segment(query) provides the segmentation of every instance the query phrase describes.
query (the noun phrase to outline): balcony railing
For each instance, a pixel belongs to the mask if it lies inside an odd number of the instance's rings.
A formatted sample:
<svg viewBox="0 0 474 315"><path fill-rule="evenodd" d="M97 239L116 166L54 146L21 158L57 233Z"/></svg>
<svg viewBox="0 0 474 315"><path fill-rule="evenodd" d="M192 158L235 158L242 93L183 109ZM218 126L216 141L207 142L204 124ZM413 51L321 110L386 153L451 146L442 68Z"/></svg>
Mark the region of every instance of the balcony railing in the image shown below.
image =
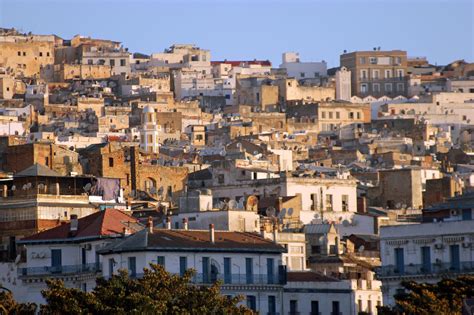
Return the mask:
<svg viewBox="0 0 474 315"><path fill-rule="evenodd" d="M87 264L74 265L56 266L32 267L24 268L18 268L18 277L41 276L57 276L73 274L96 273L101 271L101 263L91 263Z"/></svg>
<svg viewBox="0 0 474 315"><path fill-rule="evenodd" d="M241 274L232 274L224 275L226 274L210 275L212 274L207 275L200 273L196 273L190 282L197 284L211 284L218 281L221 281L223 285L243 285L247 284L258 285L278 285L285 284L285 279L277 274L273 276L269 276L265 274L255 274L251 275ZM130 276L134 278L139 278L143 277L143 273L135 273Z"/></svg>
<svg viewBox="0 0 474 315"><path fill-rule="evenodd" d="M404 265L403 268L399 268L393 265L388 266L384 266L377 269L377 273L378 277L396 277L407 276L424 275L435 274L458 273L474 273L474 261L467 262L460 262L458 266L450 263L433 263L428 265L420 264L414 264Z"/></svg>

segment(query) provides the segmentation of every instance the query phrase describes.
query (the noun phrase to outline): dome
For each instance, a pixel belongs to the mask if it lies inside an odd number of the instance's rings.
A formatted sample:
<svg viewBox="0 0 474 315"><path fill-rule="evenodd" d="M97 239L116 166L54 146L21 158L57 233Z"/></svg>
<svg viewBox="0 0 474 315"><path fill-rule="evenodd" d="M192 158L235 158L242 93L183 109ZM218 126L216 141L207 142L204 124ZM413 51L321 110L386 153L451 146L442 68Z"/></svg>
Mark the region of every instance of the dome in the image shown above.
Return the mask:
<svg viewBox="0 0 474 315"><path fill-rule="evenodd" d="M142 113L153 113L155 112L154 108L149 105L148 105L144 107Z"/></svg>

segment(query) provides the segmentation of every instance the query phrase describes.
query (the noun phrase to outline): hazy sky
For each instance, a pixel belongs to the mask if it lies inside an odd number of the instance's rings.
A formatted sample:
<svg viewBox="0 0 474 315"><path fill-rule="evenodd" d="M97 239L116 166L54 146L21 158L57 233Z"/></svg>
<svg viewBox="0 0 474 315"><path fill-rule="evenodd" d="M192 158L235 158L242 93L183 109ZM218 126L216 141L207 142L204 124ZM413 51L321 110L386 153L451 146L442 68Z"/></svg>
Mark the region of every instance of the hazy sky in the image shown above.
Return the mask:
<svg viewBox="0 0 474 315"><path fill-rule="evenodd" d="M313 61L327 60L330 67L339 66L339 56L343 51L368 50L380 46L383 50L398 49L408 50L408 56L427 56L432 63L444 64L459 58L474 62L474 0L403 0L399 1L385 0L327 0L323 1L297 0L280 1L260 0L187 0L152 1L138 0L119 1L81 0L74 1L62 0L49 1L33 0L0 0L0 27L11 27L39 34L54 34L67 39L76 34L120 41L133 52L151 53L160 51L174 43L194 43L202 48L211 49L212 60L229 59L270 59L277 67L281 60L281 53L285 51L298 51L302 60Z"/></svg>

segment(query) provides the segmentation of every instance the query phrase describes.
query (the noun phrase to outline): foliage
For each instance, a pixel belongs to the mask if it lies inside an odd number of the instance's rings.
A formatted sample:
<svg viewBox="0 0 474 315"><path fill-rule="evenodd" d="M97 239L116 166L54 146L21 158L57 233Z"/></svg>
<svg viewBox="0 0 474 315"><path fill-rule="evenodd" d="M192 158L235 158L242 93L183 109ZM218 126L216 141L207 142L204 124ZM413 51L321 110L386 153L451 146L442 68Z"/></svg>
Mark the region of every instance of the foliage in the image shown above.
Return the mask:
<svg viewBox="0 0 474 315"><path fill-rule="evenodd" d="M418 315L457 315L462 313L462 302L465 297L474 297L474 276L467 276L461 276L456 279L446 278L435 284L419 283L412 281L408 281L402 282L402 286L409 292L395 295L396 305L392 307L385 306L378 309L378 314L383 315L409 314Z"/></svg>
<svg viewBox="0 0 474 315"><path fill-rule="evenodd" d="M28 303L23 304L21 303L17 303L14 299L12 294L8 291L0 291L0 315L13 314L24 315L35 314L36 308L37 308L36 304Z"/></svg>
<svg viewBox="0 0 474 315"><path fill-rule="evenodd" d="M65 287L61 280L47 280L48 288L42 292L47 304L41 306L41 314L184 314L254 314L251 310L236 304L241 301L241 297L228 298L220 294L220 284L216 283L208 286L198 286L191 283L194 271L189 269L182 277L168 273L159 265L151 264L151 268L145 268L143 277L138 279L131 278L125 270L121 270L117 275L113 275L110 279L98 278L96 288L91 292L84 292L77 289L70 289Z"/></svg>

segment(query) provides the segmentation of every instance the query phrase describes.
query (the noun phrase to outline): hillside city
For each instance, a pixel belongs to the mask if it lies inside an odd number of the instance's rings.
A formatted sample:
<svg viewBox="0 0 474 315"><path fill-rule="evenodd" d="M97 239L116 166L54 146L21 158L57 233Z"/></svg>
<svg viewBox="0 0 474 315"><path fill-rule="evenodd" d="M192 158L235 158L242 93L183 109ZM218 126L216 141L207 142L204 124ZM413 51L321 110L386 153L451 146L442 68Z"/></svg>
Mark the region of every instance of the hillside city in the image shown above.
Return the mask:
<svg viewBox="0 0 474 315"><path fill-rule="evenodd" d="M260 314L290 314L337 315L378 314L378 307L394 305L395 295L405 290L400 282L436 283L442 279L474 274L474 63L459 59L445 65L433 64L428 56L412 56L406 51L369 47L364 51L341 51L339 66L330 68L321 56L300 56L298 52L282 52L281 65L265 60L214 60L211 51L193 44L175 44L151 55L129 51L121 42L78 35L70 38L21 32L13 28L0 28L0 286L10 291L17 301L43 304L47 278L61 279L69 287L91 292L99 276L109 278L123 268L132 277L141 277L150 263L162 265L169 273L183 275L189 267L196 271L192 283L205 286L220 280L222 295L243 297L241 304Z"/></svg>

